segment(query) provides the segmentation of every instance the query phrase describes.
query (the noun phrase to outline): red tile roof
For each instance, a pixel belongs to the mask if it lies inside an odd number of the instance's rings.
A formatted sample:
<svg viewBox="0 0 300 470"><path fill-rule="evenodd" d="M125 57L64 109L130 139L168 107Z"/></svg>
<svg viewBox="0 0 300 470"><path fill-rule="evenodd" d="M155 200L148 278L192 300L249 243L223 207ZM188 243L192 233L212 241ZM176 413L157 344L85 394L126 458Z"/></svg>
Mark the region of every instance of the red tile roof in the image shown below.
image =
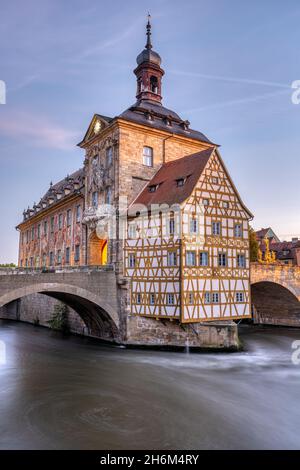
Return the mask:
<svg viewBox="0 0 300 470"><path fill-rule="evenodd" d="M141 204L148 207L154 204L167 204L170 206L174 204L180 204L190 196L210 157L214 150L214 147L197 153L192 154L170 162L164 163L151 180L137 197L132 204ZM185 179L183 186L177 186L177 179ZM156 186L155 192L150 192L148 188L152 186Z"/></svg>
<svg viewBox="0 0 300 470"><path fill-rule="evenodd" d="M300 249L300 240L295 240L297 241L290 241L276 242L270 243L269 247L270 251L275 251L276 253L276 258L279 260L286 260L290 259L294 260L295 264L297 264L297 260L296 251L298 249ZM264 243L263 242L260 244L260 248L264 254L266 248Z"/></svg>
<svg viewBox="0 0 300 470"><path fill-rule="evenodd" d="M267 233L270 229L270 227L266 228L263 228L257 231L256 232L257 238L265 238L265 237Z"/></svg>

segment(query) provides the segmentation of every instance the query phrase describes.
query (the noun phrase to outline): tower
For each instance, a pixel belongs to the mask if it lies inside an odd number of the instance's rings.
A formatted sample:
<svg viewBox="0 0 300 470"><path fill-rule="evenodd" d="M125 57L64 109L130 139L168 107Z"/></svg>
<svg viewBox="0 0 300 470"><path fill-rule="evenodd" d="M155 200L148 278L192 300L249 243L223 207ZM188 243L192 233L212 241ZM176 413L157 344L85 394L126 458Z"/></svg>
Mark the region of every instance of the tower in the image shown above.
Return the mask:
<svg viewBox="0 0 300 470"><path fill-rule="evenodd" d="M134 72L137 78L137 92L136 97L138 101L143 100L153 102L157 104L161 104L162 97L161 92L161 84L164 73L163 69L160 67L161 63L161 58L158 53L152 50L151 35L151 30L150 15L148 15L148 21L146 27L146 32L147 40L145 48L137 57L137 63L138 65Z"/></svg>

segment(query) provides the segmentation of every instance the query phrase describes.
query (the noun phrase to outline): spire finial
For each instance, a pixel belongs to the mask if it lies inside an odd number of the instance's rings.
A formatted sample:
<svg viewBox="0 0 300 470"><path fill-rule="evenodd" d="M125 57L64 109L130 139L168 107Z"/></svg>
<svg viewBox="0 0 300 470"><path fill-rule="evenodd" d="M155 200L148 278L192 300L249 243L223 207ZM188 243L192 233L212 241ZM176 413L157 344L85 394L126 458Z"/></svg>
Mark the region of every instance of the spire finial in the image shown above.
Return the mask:
<svg viewBox="0 0 300 470"><path fill-rule="evenodd" d="M147 33L146 32L147 38L146 49L152 49L151 38L151 24L150 22L151 16L149 12L148 13L147 17L148 19L146 27Z"/></svg>

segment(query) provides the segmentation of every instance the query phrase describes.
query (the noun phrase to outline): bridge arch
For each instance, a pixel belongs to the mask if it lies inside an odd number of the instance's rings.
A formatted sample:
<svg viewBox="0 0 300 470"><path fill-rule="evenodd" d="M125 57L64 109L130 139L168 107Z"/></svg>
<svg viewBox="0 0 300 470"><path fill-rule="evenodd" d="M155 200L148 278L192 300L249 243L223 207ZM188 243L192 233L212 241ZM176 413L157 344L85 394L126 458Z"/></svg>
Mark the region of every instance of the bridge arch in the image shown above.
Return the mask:
<svg viewBox="0 0 300 470"><path fill-rule="evenodd" d="M296 326L300 327L300 298L296 289L288 283L283 280L276 282L273 280L267 280L261 279L251 284L251 298L253 309L253 319L255 323L282 325L285 326Z"/></svg>
<svg viewBox="0 0 300 470"><path fill-rule="evenodd" d="M103 331L110 332L111 339L118 341L119 335L119 318L118 314L107 301L100 296L86 289L73 285L61 283L49 282L44 283L38 283L17 288L11 290L0 297L0 308L14 301L26 296L37 293L47 295L63 302L75 310L79 315L87 326L91 335L98 337L103 337Z"/></svg>

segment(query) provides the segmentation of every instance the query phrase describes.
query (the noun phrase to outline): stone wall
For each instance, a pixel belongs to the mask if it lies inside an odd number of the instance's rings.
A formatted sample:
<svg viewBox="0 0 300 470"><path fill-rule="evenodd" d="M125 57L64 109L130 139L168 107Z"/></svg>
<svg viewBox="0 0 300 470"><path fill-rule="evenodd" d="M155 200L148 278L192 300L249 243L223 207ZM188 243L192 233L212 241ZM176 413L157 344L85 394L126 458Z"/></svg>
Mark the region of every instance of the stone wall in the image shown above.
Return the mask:
<svg viewBox="0 0 300 470"><path fill-rule="evenodd" d="M54 312L55 306L63 304L59 301L48 296L36 293L36 294L29 295L8 304L0 309L0 318L26 322L34 324L38 324L42 326L49 327L48 321L51 319ZM69 328L71 332L77 334L84 335L88 335L88 330L84 322L80 317L72 308L68 307L68 314L67 312Z"/></svg>
<svg viewBox="0 0 300 470"><path fill-rule="evenodd" d="M207 349L238 349L239 345L237 325L233 322L227 321L186 324L180 324L178 321L160 320L149 318L133 316L129 316L127 324L127 339L126 343L130 345L165 346L189 347L197 347Z"/></svg>

